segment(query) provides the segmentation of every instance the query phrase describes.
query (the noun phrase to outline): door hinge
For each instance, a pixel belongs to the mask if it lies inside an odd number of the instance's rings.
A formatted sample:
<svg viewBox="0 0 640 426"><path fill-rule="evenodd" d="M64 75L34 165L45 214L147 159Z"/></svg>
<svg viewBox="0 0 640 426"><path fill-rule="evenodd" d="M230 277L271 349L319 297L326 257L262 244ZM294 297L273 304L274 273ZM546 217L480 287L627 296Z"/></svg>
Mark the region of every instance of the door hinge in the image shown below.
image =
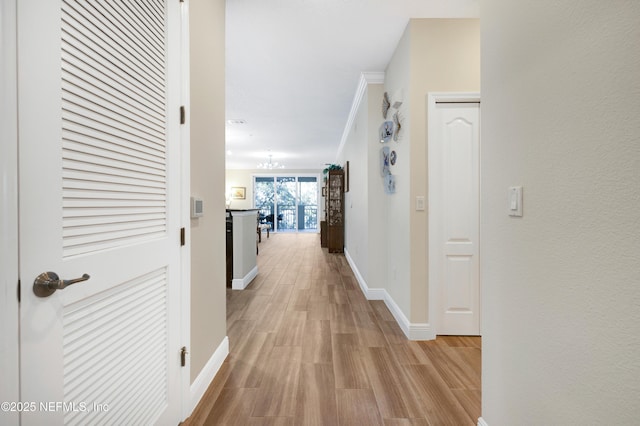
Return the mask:
<svg viewBox="0 0 640 426"><path fill-rule="evenodd" d="M17 287L17 295L18 303L22 302L21 301L21 282L22 281L18 280Z"/></svg>
<svg viewBox="0 0 640 426"><path fill-rule="evenodd" d="M186 120L186 111L184 106L180 106L180 124L185 124Z"/></svg>
<svg viewBox="0 0 640 426"><path fill-rule="evenodd" d="M183 246L185 245L185 229L184 227L180 229L180 245Z"/></svg>
<svg viewBox="0 0 640 426"><path fill-rule="evenodd" d="M181 349L181 366L184 367L186 366L186 356L188 353L186 346L183 346Z"/></svg>

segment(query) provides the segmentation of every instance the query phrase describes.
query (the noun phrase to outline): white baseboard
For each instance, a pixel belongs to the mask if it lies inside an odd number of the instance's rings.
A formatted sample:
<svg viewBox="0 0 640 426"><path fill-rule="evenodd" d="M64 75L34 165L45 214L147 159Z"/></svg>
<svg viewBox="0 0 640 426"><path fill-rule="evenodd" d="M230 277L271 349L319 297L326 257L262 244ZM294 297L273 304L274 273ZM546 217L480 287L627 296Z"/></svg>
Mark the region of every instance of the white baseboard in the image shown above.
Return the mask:
<svg viewBox="0 0 640 426"><path fill-rule="evenodd" d="M362 291L365 296L368 300L385 300L386 293L386 289L369 289L369 288L346 248L345 247L344 251L346 259L351 268Z"/></svg>
<svg viewBox="0 0 640 426"><path fill-rule="evenodd" d="M191 385L190 390L190 399L188 412L184 417L186 418L190 416L213 380L223 363L229 353L229 344L228 337L225 337L204 367Z"/></svg>
<svg viewBox="0 0 640 426"><path fill-rule="evenodd" d="M246 276L240 279L232 279L232 290L242 290L246 288L253 280L257 276L258 272L258 268L256 265Z"/></svg>
<svg viewBox="0 0 640 426"><path fill-rule="evenodd" d="M370 289L367 284L350 255L347 249L344 250L346 259L352 270L356 278L363 293L368 300L383 300L404 333L409 340L434 340L436 336L435 332L429 323L410 323L408 319L393 299L385 289Z"/></svg>
<svg viewBox="0 0 640 426"><path fill-rule="evenodd" d="M409 328L409 340L435 340L437 336L436 335L435 331L431 325L427 323L412 323Z"/></svg>
<svg viewBox="0 0 640 426"><path fill-rule="evenodd" d="M368 300L383 300L383 301L387 299L388 295L385 289L368 289L366 293L365 294Z"/></svg>
<svg viewBox="0 0 640 426"><path fill-rule="evenodd" d="M434 340L436 336L434 331L430 325L426 323L410 323L409 321L402 311L390 295L385 291L387 297L384 300L386 305L398 323L402 330L409 340Z"/></svg>
<svg viewBox="0 0 640 426"><path fill-rule="evenodd" d="M477 425L478 426L488 426L488 424L481 416L478 420Z"/></svg>

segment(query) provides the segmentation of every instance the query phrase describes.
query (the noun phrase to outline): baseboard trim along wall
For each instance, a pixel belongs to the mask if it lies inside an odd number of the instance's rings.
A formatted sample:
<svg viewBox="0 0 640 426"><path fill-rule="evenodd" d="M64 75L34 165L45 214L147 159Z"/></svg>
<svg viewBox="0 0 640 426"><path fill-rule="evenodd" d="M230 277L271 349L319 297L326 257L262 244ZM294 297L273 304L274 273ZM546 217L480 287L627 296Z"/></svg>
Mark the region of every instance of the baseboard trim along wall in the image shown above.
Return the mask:
<svg viewBox="0 0 640 426"><path fill-rule="evenodd" d="M190 390L190 404L188 412L185 418L191 415L221 367L229 352L229 344L228 337L225 337L220 344L204 367L191 385Z"/></svg>
<svg viewBox="0 0 640 426"><path fill-rule="evenodd" d="M488 424L481 416L478 420L477 425L478 426L488 426Z"/></svg>
<svg viewBox="0 0 640 426"><path fill-rule="evenodd" d="M436 337L435 331L428 323L410 323L408 319L393 299L385 289L370 289L367 284L350 255L347 249L344 249L345 256L358 282L363 293L368 300L383 300L404 333L409 340L434 340Z"/></svg>
<svg viewBox="0 0 640 426"><path fill-rule="evenodd" d="M258 267L256 266L244 277L240 279L232 279L232 290L242 290L246 288L253 280L257 276L258 272Z"/></svg>

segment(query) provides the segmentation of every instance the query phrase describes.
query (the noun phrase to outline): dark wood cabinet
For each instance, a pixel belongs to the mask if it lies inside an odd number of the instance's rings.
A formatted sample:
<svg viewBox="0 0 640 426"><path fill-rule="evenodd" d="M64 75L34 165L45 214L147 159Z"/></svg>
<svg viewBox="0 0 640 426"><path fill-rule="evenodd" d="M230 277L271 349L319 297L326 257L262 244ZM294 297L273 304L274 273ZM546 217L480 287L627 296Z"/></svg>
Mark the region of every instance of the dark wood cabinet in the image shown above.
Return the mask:
<svg viewBox="0 0 640 426"><path fill-rule="evenodd" d="M327 232L327 248L330 253L342 253L344 249L344 180L345 176L343 170L330 170L328 174L326 194L326 210Z"/></svg>
<svg viewBox="0 0 640 426"><path fill-rule="evenodd" d="M320 231L321 247L326 249L327 245L327 224L326 220L322 220L320 223ZM325 213L326 211L326 205L325 207Z"/></svg>
<svg viewBox="0 0 640 426"><path fill-rule="evenodd" d="M232 288L233 270L233 219L231 213L227 210L225 223L226 225L226 288Z"/></svg>

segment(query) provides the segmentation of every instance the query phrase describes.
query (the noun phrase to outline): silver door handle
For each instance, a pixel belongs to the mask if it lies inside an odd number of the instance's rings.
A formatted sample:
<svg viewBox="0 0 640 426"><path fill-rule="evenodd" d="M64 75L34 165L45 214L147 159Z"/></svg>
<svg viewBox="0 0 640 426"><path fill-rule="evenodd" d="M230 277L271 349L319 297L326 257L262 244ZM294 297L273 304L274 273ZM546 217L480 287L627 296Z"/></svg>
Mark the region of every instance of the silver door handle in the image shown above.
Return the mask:
<svg viewBox="0 0 640 426"><path fill-rule="evenodd" d="M88 280L91 275L85 274L79 278L68 280L61 280L57 274L53 272L44 272L35 279L33 286L33 291L36 296L41 297L47 297L54 293L57 290L61 290L71 285Z"/></svg>

